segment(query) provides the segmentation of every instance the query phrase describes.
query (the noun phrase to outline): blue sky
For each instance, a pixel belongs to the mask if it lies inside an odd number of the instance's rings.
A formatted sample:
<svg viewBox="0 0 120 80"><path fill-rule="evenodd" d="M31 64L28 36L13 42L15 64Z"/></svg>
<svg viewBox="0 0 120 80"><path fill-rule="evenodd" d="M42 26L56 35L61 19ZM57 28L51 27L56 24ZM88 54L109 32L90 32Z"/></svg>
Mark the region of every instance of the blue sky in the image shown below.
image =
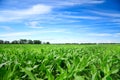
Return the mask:
<svg viewBox="0 0 120 80"><path fill-rule="evenodd" d="M11 41L17 39L30 39L35 40L33 39L38 39L44 42L48 41L52 43L69 43L98 42L96 43L103 42L120 42L120 0L0 0L0 39L6 40L10 40Z"/></svg>

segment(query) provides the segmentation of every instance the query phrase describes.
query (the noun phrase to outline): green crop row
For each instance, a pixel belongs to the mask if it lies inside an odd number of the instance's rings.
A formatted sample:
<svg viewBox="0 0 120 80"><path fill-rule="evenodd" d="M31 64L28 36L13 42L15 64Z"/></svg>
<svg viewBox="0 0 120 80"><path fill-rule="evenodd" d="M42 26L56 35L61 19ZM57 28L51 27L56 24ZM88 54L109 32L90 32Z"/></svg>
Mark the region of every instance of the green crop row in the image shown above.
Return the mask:
<svg viewBox="0 0 120 80"><path fill-rule="evenodd" d="M0 80L120 80L120 45L35 45L23 44L25 45L19 44L14 45L12 44L9 45L5 44L1 44L0 47Z"/></svg>

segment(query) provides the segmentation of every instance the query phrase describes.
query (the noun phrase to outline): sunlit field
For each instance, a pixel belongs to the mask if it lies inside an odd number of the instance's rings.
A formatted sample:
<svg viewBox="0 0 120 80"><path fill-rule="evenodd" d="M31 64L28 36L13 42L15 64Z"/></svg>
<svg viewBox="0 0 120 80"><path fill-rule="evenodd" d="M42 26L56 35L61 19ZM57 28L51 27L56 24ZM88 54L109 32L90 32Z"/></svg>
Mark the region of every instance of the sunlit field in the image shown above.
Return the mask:
<svg viewBox="0 0 120 80"><path fill-rule="evenodd" d="M120 80L120 45L109 45L71 45L48 45L22 44L0 44L0 80Z"/></svg>

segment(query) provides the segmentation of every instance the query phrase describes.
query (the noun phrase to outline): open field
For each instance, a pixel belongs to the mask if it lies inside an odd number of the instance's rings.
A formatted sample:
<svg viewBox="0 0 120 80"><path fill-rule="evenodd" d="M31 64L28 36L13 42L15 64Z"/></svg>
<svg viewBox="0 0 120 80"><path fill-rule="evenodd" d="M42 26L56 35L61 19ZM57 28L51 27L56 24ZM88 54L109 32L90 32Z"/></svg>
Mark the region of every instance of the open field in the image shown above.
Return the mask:
<svg viewBox="0 0 120 80"><path fill-rule="evenodd" d="M0 80L120 80L120 45L40 45L20 44L0 44Z"/></svg>

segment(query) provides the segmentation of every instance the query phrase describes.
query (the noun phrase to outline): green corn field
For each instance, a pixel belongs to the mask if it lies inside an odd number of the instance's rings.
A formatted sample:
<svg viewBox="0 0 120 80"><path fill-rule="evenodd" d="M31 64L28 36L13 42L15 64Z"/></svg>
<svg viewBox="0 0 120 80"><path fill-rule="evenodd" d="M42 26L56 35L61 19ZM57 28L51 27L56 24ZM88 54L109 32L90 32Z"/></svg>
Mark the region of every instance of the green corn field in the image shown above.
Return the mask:
<svg viewBox="0 0 120 80"><path fill-rule="evenodd" d="M0 80L120 80L120 45L109 45L71 45L48 45L20 44L0 44Z"/></svg>

